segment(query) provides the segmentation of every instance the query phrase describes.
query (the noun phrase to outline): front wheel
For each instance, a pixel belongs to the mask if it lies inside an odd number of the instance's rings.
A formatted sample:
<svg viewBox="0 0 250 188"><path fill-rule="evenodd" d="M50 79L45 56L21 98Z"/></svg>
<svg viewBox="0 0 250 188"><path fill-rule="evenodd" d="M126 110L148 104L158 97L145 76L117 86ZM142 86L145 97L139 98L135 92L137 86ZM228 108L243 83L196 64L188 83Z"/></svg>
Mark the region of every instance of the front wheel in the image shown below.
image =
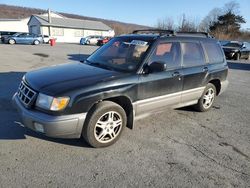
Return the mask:
<svg viewBox="0 0 250 188"><path fill-rule="evenodd" d="M216 89L214 85L210 83L208 83L201 97L196 105L194 106L196 110L201 112L208 111L212 106L214 102L216 95Z"/></svg>
<svg viewBox="0 0 250 188"><path fill-rule="evenodd" d="M95 105L90 111L87 117L86 121L84 125L82 134L85 140L92 146L96 148L109 146L116 142L119 138L122 132L122 131L126 125L127 119L126 114L123 108L117 104L113 102L109 101L104 101Z"/></svg>
<svg viewBox="0 0 250 188"><path fill-rule="evenodd" d="M9 39L8 43L12 45L16 43L17 42L13 39Z"/></svg>
<svg viewBox="0 0 250 188"><path fill-rule="evenodd" d="M236 53L235 56L234 60L235 60L239 61L240 59L240 53Z"/></svg>

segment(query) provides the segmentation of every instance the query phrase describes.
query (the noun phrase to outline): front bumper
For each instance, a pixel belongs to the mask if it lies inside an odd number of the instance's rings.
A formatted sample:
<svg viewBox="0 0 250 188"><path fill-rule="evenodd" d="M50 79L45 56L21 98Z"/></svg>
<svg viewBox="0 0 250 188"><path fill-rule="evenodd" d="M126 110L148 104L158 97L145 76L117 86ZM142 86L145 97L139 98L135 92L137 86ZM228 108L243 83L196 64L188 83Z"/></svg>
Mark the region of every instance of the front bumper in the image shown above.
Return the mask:
<svg viewBox="0 0 250 188"><path fill-rule="evenodd" d="M227 59L233 59L235 56L236 52L225 52L225 55Z"/></svg>
<svg viewBox="0 0 250 188"><path fill-rule="evenodd" d="M26 127L38 132L45 134L46 136L58 138L80 138L81 136L82 130L87 113L76 114L59 116L54 116L43 113L38 111L26 109L19 100L16 94L15 94L12 99L13 103L17 109L21 117L22 124Z"/></svg>

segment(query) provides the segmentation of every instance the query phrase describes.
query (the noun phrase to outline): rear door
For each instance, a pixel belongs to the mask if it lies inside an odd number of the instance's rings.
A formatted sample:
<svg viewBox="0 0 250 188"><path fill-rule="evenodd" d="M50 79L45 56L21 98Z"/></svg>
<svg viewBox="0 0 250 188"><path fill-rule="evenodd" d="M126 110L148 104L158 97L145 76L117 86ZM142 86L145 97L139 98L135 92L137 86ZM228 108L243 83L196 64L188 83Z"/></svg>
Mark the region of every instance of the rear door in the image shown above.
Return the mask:
<svg viewBox="0 0 250 188"><path fill-rule="evenodd" d="M146 64L150 64L154 62L165 62L167 66L167 70L162 72L154 72L147 74L143 74L139 76L138 96L138 100L136 103L136 109L137 115L145 113L152 111L156 111L167 106L172 106L180 103L181 98L182 84L183 83L182 76L181 64L180 51L180 46L179 42L163 41L157 44L150 57Z"/></svg>
<svg viewBox="0 0 250 188"><path fill-rule="evenodd" d="M195 40L191 40L193 41L182 41L181 44L182 55L183 77L183 90L181 99L182 103L191 102L195 102L195 100L199 99L201 96L205 88L206 82L206 78L208 74L208 66L205 60L205 56L200 42Z"/></svg>

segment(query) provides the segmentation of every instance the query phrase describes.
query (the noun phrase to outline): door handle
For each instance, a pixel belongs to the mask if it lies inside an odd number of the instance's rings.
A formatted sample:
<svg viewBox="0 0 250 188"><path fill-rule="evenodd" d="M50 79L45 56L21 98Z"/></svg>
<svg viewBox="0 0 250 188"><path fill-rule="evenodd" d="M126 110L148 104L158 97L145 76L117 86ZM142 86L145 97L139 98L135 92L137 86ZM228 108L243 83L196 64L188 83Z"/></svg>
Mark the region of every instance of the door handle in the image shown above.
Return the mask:
<svg viewBox="0 0 250 188"><path fill-rule="evenodd" d="M201 70L204 72L208 72L208 67L205 67Z"/></svg>
<svg viewBox="0 0 250 188"><path fill-rule="evenodd" d="M171 75L174 77L179 77L180 75L180 73L179 72L175 72Z"/></svg>

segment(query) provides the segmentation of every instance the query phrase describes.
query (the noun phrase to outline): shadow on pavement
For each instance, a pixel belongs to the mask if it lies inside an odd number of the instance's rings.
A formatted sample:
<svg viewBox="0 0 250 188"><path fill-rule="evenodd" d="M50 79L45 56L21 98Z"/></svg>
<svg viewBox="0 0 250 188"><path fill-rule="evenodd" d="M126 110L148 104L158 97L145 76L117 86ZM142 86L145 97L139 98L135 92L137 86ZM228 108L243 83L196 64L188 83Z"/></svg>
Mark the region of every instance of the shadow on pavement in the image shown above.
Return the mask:
<svg viewBox="0 0 250 188"><path fill-rule="evenodd" d="M12 97L16 91L21 80L23 75L26 73L24 72L7 72L1 73L0 71L0 128L0 141L3 140L11 140L26 139L26 136L30 136L41 139L49 141L63 144L81 147L91 147L82 139L62 139L50 138L30 130L19 125L20 119L20 117L12 104Z"/></svg>
<svg viewBox="0 0 250 188"><path fill-rule="evenodd" d="M250 64L248 63L244 63L232 62L228 62L228 65L229 69L245 70L250 71Z"/></svg>

